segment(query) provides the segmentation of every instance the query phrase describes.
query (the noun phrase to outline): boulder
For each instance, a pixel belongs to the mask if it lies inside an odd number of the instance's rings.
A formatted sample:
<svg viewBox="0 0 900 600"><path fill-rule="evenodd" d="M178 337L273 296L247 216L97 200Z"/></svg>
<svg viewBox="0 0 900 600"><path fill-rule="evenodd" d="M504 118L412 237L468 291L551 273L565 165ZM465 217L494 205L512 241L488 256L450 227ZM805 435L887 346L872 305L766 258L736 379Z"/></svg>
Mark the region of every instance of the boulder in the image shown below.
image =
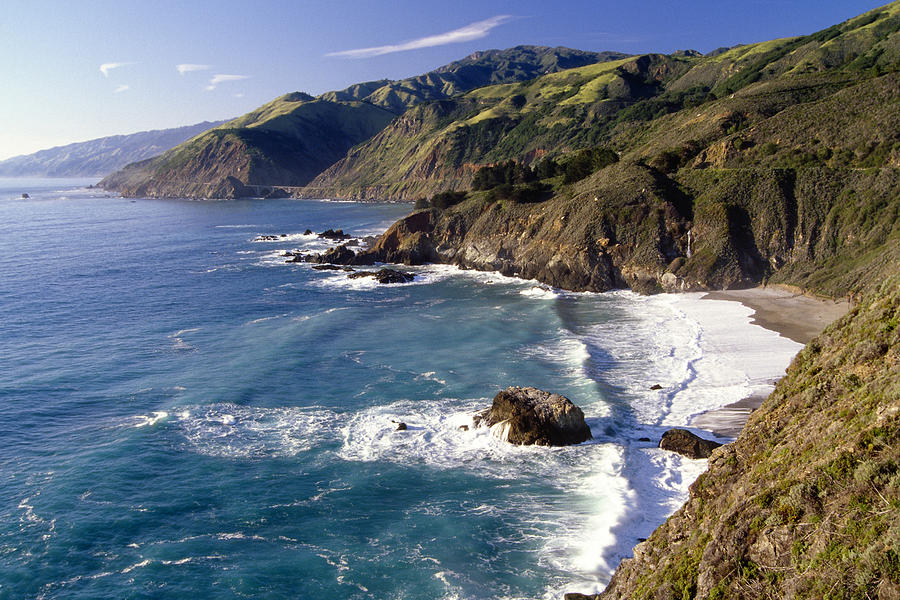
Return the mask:
<svg viewBox="0 0 900 600"><path fill-rule="evenodd" d="M661 449L672 451L683 455L693 459L708 458L714 449L723 444L713 441L704 439L686 430L675 428L664 433L659 445Z"/></svg>
<svg viewBox="0 0 900 600"><path fill-rule="evenodd" d="M352 236L344 233L342 229L329 229L318 234L318 237L321 238L335 240L341 240L350 239Z"/></svg>
<svg viewBox="0 0 900 600"><path fill-rule="evenodd" d="M337 265L325 264L317 264L312 266L312 269L317 270L342 270L345 268Z"/></svg>
<svg viewBox="0 0 900 600"><path fill-rule="evenodd" d="M490 408L476 415L475 420L477 426L483 424L489 426L500 425L499 436L512 444L525 445L532 444L537 445L560 446L580 443L592 438L589 426L585 423L583 411L565 397L531 387L509 387L496 395Z"/></svg>
<svg viewBox="0 0 900 600"><path fill-rule="evenodd" d="M316 258L315 262L322 264L340 264L342 265L351 264L355 256L355 253L344 245L340 245L335 248L331 248Z"/></svg>
<svg viewBox="0 0 900 600"><path fill-rule="evenodd" d="M406 273L391 269L381 269L374 274L375 278L378 282L383 284L400 283L406 283L414 280L414 274Z"/></svg>
<svg viewBox="0 0 900 600"><path fill-rule="evenodd" d="M653 390L658 390L662 389L662 386L659 384L654 384L648 389Z"/></svg>

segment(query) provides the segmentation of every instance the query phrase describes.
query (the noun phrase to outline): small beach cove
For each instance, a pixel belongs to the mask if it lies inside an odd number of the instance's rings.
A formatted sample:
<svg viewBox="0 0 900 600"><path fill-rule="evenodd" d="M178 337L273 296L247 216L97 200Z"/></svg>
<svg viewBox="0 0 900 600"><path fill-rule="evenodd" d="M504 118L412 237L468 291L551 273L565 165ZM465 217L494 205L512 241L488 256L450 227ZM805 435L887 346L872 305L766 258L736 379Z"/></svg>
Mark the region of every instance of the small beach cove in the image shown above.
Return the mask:
<svg viewBox="0 0 900 600"><path fill-rule="evenodd" d="M752 310L752 323L799 343L805 345L832 323L847 313L851 306L849 300L833 300L805 294L793 287L775 285L741 290L721 290L707 293L703 299L738 302ZM709 411L694 418L692 422L693 426L710 431L722 437L737 437L749 417L750 413L760 407L768 396L766 392L757 392L723 408Z"/></svg>

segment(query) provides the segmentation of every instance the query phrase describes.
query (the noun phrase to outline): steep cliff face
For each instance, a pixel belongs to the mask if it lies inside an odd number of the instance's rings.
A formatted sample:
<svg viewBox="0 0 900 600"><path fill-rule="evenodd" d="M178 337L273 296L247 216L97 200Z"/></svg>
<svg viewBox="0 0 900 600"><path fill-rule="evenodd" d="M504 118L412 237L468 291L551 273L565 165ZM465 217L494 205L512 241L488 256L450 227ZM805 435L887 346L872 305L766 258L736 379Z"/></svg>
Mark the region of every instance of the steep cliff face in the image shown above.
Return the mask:
<svg viewBox="0 0 900 600"><path fill-rule="evenodd" d="M772 395L753 414L737 441L714 451L708 471L691 486L690 500L646 541L635 547L634 558L622 562L601 598L637 600L647 598L900 598L900 325L900 277L894 276L871 288L853 310L814 340L797 356Z"/></svg>
<svg viewBox="0 0 900 600"><path fill-rule="evenodd" d="M895 267L889 258L900 245L900 170L889 168L865 171L822 169L776 170L758 169L686 171L668 176L643 164L617 163L547 201L532 203L490 200L486 193L472 193L470 199L446 210L419 211L390 228L372 250L377 261L410 263L436 261L534 279L566 289L601 291L627 286L641 292L676 291L746 287L768 280L798 285L824 294L841 296L880 280Z"/></svg>

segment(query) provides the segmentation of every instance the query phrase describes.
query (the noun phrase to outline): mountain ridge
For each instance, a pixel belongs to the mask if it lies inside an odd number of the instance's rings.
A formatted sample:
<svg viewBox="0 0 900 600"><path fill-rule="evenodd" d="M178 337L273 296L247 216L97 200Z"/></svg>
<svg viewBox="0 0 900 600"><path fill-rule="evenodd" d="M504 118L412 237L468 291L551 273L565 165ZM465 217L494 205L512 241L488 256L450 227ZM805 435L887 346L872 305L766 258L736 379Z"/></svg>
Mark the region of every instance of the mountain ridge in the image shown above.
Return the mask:
<svg viewBox="0 0 900 600"><path fill-rule="evenodd" d="M153 157L205 131L221 124L226 121L205 122L181 127L110 136L68 144L13 157L0 161L0 176L78 177L87 176L105 176L132 163Z"/></svg>
<svg viewBox="0 0 900 600"><path fill-rule="evenodd" d="M327 92L315 98L301 92L287 94L217 128L231 133L230 143L222 143L222 134L211 131L174 148L153 160L131 165L103 180L100 186L128 195L210 197L235 197L256 195L257 186L290 187L307 184L313 177L338 160L353 146L370 138L406 109L420 102L443 99L457 93L498 81L518 80L567 65L586 64L624 55L617 53L595 53L569 49L532 46L518 46L505 50L492 50L451 63L429 73L397 81L384 80L357 84L336 92ZM251 133L251 129L269 132L269 138Z"/></svg>

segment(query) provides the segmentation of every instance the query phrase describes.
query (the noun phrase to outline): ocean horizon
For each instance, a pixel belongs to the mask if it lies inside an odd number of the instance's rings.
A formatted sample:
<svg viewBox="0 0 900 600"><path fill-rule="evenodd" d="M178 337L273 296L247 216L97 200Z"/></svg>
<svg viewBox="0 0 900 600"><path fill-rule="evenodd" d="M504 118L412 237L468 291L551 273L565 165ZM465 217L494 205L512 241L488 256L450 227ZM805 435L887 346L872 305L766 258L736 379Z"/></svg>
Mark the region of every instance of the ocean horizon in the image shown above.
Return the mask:
<svg viewBox="0 0 900 600"><path fill-rule="evenodd" d="M619 562L685 501L689 486L707 465L656 448L663 431L772 387L801 345L751 323L751 310L736 302L702 299L703 293L640 296L628 291L575 294L526 280L438 265L396 268L416 275L411 283L388 285L285 261L287 251L320 252L334 243L305 232L339 228L358 238L379 234L412 206L288 199L214 201L129 199L86 187L97 179L0 179L2 223L0 377L0 476L0 598L372 598L560 598L565 591L594 592L603 589ZM512 446L471 422L501 388L528 385L565 395L584 410L593 440L564 448Z"/></svg>

